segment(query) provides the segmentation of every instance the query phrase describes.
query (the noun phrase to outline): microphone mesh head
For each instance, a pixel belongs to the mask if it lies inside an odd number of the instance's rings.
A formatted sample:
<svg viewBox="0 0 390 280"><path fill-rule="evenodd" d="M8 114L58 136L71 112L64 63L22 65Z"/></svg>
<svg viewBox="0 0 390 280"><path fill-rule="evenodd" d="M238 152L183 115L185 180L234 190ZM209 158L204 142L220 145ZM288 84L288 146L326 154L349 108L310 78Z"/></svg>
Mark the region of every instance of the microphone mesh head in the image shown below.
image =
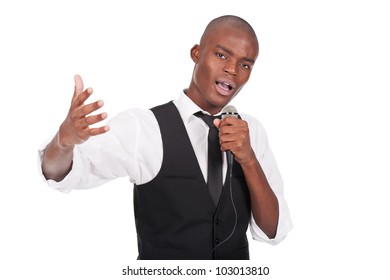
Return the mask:
<svg viewBox="0 0 390 280"><path fill-rule="evenodd" d="M234 106L230 105L228 105L222 110L222 114L238 114L237 110Z"/></svg>

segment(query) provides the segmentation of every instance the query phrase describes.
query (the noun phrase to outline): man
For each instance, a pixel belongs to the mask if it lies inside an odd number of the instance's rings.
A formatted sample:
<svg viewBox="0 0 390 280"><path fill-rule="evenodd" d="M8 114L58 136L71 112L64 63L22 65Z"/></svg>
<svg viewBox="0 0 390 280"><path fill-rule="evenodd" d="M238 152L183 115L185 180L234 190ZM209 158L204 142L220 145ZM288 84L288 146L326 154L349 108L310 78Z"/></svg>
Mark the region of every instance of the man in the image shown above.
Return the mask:
<svg viewBox="0 0 390 280"><path fill-rule="evenodd" d="M222 16L211 21L205 30L199 43L193 46L190 53L195 64L191 84L181 94L177 100L148 110L129 110L112 119L108 125L93 128L89 127L107 118L107 113L92 114L103 106L102 100L85 104L92 93L91 87L85 90L81 77L75 75L75 89L69 113L53 139L41 153L43 173L49 184L63 191L69 191L73 189L94 187L117 177L126 176L134 183L134 209L138 240L139 259L249 259L249 253L246 232L249 223L253 238L275 244L283 239L291 227L288 209L283 197L283 185L263 128L259 122L249 115L216 119L212 122L219 130L220 154L228 152L234 155L234 163L227 168L229 163L224 159L222 164L225 176L221 176L219 190L216 195L209 178L215 172L207 170L218 158L208 159L207 135L215 128L205 123L200 116L199 111L204 115L217 115L234 98L248 81L259 51L259 46L255 32L245 20L235 16Z"/></svg>

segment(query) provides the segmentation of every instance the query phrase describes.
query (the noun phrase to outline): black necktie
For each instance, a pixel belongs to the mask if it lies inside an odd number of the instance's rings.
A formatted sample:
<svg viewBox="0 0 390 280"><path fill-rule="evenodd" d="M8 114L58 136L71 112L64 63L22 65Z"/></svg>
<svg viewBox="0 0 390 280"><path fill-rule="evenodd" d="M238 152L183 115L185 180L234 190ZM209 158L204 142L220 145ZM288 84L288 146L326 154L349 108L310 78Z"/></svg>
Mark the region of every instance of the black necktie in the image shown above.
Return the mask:
<svg viewBox="0 0 390 280"><path fill-rule="evenodd" d="M219 131L217 127L213 124L213 120L218 117L206 115L201 112L194 113L194 115L203 119L204 122L209 126L208 143L208 170L207 183L209 191L216 206L217 205L222 191L222 153L220 148L219 139Z"/></svg>

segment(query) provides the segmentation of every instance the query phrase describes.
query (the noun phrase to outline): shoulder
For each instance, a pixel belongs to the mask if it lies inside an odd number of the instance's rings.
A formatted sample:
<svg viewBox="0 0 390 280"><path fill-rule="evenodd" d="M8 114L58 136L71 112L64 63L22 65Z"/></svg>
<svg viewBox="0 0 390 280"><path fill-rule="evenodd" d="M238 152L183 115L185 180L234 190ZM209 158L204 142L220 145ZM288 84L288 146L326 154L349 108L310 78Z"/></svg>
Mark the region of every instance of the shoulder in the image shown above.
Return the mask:
<svg viewBox="0 0 390 280"><path fill-rule="evenodd" d="M149 110L137 108L132 108L121 112L111 119L108 123L110 126L123 125L128 125L136 123L142 123L142 124L155 122L155 118L152 112Z"/></svg>
<svg viewBox="0 0 390 280"><path fill-rule="evenodd" d="M110 130L118 136L122 138L123 137L136 137L137 135L148 134L153 133L151 134L159 133L158 123L154 115L150 110L136 108L132 108L125 111L121 112L111 119L109 120L108 125L110 126Z"/></svg>

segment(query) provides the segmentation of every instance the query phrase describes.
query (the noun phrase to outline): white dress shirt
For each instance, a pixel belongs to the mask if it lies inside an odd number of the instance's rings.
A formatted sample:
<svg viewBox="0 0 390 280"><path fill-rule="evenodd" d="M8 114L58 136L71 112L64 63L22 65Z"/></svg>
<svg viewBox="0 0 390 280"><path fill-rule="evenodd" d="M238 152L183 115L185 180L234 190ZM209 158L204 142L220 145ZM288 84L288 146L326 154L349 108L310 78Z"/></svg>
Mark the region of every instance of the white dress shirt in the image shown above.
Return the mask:
<svg viewBox="0 0 390 280"><path fill-rule="evenodd" d="M75 189L84 189L96 187L118 177L128 176L131 182L140 185L151 181L158 173L162 164L163 150L161 135L157 121L151 110L129 109L109 121L110 130L105 134L93 137L84 143L75 146L72 169L62 181L47 180L49 186L63 192L69 192ZM283 183L272 152L268 144L266 133L261 123L251 116L240 113L242 119L248 122L250 133L251 145L272 189L278 199L279 205L279 217L277 233L274 239L269 239L256 224L252 215L250 223L250 230L254 239L272 244L276 244L283 240L292 227L289 211L283 196ZM192 114L201 110L183 91L174 103L178 109L185 126L206 182L207 178L207 136L209 128L205 122ZM47 144L47 141L39 151L40 166L42 159L43 151ZM226 157L224 157L224 179L226 174Z"/></svg>

